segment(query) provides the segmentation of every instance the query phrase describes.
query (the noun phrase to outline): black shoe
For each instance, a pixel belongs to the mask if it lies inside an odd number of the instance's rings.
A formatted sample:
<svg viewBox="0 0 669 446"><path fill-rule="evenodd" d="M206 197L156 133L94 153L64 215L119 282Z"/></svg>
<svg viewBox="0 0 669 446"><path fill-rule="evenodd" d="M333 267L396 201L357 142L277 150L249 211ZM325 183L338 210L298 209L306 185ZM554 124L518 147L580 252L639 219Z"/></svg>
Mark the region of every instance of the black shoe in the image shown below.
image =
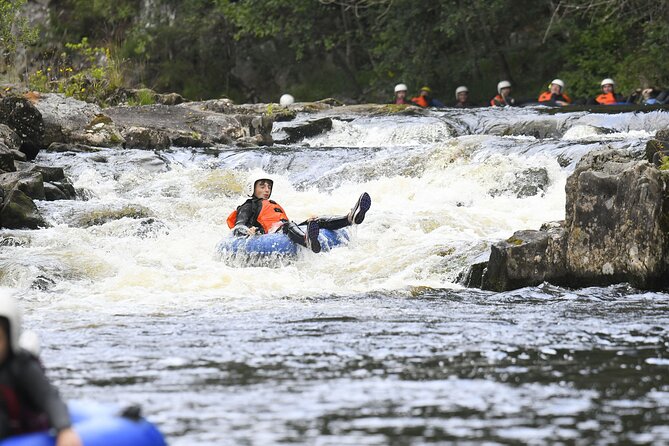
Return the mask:
<svg viewBox="0 0 669 446"><path fill-rule="evenodd" d="M310 220L307 224L305 239L306 246L311 249L314 253L318 253L321 251L321 247L320 243L318 239L319 233L320 228L317 220Z"/></svg>
<svg viewBox="0 0 669 446"><path fill-rule="evenodd" d="M366 212L370 209L371 205L371 198L368 193L364 192L359 198L357 202L350 212L349 216L349 220L351 224L359 224L363 222L365 217Z"/></svg>

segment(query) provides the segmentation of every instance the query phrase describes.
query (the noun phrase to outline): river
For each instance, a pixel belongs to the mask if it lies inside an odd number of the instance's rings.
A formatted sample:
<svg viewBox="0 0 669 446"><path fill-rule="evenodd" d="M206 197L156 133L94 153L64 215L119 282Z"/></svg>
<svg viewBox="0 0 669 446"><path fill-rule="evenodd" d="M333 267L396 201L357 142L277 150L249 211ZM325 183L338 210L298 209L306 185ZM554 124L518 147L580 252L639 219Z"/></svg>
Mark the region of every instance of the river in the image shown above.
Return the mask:
<svg viewBox="0 0 669 446"><path fill-rule="evenodd" d="M470 263L486 258L490 244L520 229L538 229L544 222L564 219L565 181L582 155L605 145L640 152L657 130L669 127L668 112L609 115L578 113L547 115L537 109L434 111L425 116L364 117L338 112L331 131L293 145L254 149L173 149L163 152L105 149L97 153L42 153L38 163L64 167L81 200L37 203L51 227L34 231L1 231L0 285L15 290L25 309L25 326L40 333L48 373L66 398L119 405L142 404L144 414L162 430L171 445L389 445L460 444L668 444L669 438L669 294L638 291L626 285L572 290L547 285L498 294L461 287L456 278ZM275 179L273 196L296 222L314 215L346 213L364 190L372 196L372 208L363 224L351 229L351 244L320 254L302 252L296 260L258 266L221 261L215 244L229 233L224 220L242 200L247 183L261 176ZM283 127L292 123L275 124L275 136L280 139Z"/></svg>

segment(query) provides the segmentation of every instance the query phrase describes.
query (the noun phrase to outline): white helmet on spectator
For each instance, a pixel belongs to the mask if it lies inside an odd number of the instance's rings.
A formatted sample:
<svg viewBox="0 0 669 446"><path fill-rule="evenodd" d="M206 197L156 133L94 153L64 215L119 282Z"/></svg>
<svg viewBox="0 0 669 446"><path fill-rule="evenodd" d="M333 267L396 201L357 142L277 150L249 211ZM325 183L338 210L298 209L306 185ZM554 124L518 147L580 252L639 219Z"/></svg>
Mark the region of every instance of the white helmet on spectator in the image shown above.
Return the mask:
<svg viewBox="0 0 669 446"><path fill-rule="evenodd" d="M509 88L511 87L511 83L509 81L503 80L505 81L500 81L497 85L497 90L499 94L501 94L501 90L505 88Z"/></svg>
<svg viewBox="0 0 669 446"><path fill-rule="evenodd" d="M614 80L610 78L607 78L602 80L600 86L609 85L615 86L615 84Z"/></svg>
<svg viewBox="0 0 669 446"><path fill-rule="evenodd" d="M397 84L394 88L394 92L396 93L402 91L407 91L408 89L406 85L407 84L399 83L401 84Z"/></svg>
<svg viewBox="0 0 669 446"><path fill-rule="evenodd" d="M469 92L468 88L465 86L459 86L455 91L455 96L457 100L459 93L465 92Z"/></svg>
<svg viewBox="0 0 669 446"><path fill-rule="evenodd" d="M552 84L554 84L560 86L561 90L564 90L565 86L565 84L563 80L555 78L551 83Z"/></svg>

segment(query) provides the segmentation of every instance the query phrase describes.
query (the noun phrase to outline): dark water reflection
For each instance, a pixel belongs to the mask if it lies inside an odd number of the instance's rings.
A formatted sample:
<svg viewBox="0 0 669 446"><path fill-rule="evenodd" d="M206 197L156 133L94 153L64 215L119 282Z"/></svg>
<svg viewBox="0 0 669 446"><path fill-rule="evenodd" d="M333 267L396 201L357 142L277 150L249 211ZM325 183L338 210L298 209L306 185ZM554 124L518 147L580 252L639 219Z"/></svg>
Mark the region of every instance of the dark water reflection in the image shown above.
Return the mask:
<svg viewBox="0 0 669 446"><path fill-rule="evenodd" d="M666 444L669 440L669 295L640 292L621 286L573 291L547 287L495 294L459 290L425 290L409 295L328 296L306 299L283 299L275 304L231 310L227 303L213 301L205 308L142 315L118 314L110 318L88 313L64 315L58 327L39 327L45 343L44 359L52 376L68 398L142 404L147 415L158 424L173 445L220 444L416 445L423 444Z"/></svg>

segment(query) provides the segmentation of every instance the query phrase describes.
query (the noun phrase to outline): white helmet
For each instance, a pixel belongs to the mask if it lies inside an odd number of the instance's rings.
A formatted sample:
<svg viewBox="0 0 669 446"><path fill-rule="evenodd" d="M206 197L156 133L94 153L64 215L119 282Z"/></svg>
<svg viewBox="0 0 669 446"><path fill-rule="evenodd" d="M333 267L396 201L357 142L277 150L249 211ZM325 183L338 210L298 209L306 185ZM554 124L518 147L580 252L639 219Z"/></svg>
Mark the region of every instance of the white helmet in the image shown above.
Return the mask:
<svg viewBox="0 0 669 446"><path fill-rule="evenodd" d="M610 78L607 78L602 80L600 86L609 85L615 86L615 84L614 80Z"/></svg>
<svg viewBox="0 0 669 446"><path fill-rule="evenodd" d="M509 81L503 80L505 81L500 81L497 85L497 90L500 95L503 88L509 88L511 87L511 83Z"/></svg>
<svg viewBox="0 0 669 446"><path fill-rule="evenodd" d="M455 95L456 99L458 98L458 94L462 92L469 92L468 88L465 86L459 86L455 91Z"/></svg>
<svg viewBox="0 0 669 446"><path fill-rule="evenodd" d="M396 93L402 91L407 91L408 89L406 85L407 84L399 83L401 84L397 84L394 88L394 92Z"/></svg>
<svg viewBox="0 0 669 446"><path fill-rule="evenodd" d="M255 187L259 181L265 181L269 183L270 187L270 197L273 190L273 184L274 184L273 180L272 180L268 178L258 178L260 179L256 179L253 183L249 183L248 188L248 195L250 197L254 197Z"/></svg>
<svg viewBox="0 0 669 446"><path fill-rule="evenodd" d="M288 94L283 94L280 98L280 102L279 100L280 105L285 107L286 106L292 105L295 101L294 97L292 95Z"/></svg>
<svg viewBox="0 0 669 446"><path fill-rule="evenodd" d="M19 348L19 341L21 334L21 329L22 315L17 302L15 298L11 295L9 291L2 289L4 290L0 290L0 317L3 317L7 319L9 326L9 342L11 351L16 352Z"/></svg>
<svg viewBox="0 0 669 446"><path fill-rule="evenodd" d="M560 79L555 78L551 83L551 84L555 84L559 86L560 86L561 90L564 90L565 86L565 83Z"/></svg>

